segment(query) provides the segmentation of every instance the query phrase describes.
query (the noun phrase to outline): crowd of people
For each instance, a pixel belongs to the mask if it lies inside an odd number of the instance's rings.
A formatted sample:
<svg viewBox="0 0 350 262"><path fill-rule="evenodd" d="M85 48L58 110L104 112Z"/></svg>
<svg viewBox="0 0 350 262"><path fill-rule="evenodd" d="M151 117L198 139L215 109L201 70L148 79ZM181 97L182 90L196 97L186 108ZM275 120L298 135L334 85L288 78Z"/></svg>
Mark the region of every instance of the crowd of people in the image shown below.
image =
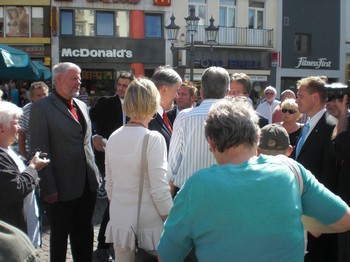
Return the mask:
<svg viewBox="0 0 350 262"><path fill-rule="evenodd" d="M199 91L193 83L184 79L170 66L159 66L150 79L127 72L120 73L115 82L115 96L101 97L90 107L87 95L81 86L81 68L76 64L65 62L53 66L52 76L54 88L51 93L44 82L33 82L29 88L30 102L22 108L14 102L0 101L0 219L0 244L6 240L1 235L6 232L20 236L24 244L13 245L13 238L8 238L11 252L6 252L6 256L13 256L16 252L29 261L36 261L35 248L40 248L39 208L46 208L50 230L50 261L65 262L69 237L73 261L92 261L94 254L102 261L134 262L137 248L141 248L160 261L318 261L350 262L350 196L349 189L350 146L349 95L333 98L327 96L327 79L319 76L306 77L298 80L296 94L291 90L284 90L277 101L277 89L268 85L263 91L264 100L256 106L251 99L252 83L248 75L241 73L229 74L225 68L211 66L203 72ZM97 250L93 251L93 230L92 219L96 198L109 198L99 230ZM11 147L17 140L19 147L18 153ZM0 247L0 257L5 254Z"/></svg>

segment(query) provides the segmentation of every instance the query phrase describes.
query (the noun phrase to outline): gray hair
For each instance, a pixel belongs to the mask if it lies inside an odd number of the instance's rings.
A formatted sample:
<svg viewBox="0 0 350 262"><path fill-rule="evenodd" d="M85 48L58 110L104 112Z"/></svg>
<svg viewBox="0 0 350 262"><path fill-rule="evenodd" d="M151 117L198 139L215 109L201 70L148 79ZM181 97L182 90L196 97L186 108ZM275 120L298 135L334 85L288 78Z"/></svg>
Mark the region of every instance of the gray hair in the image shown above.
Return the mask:
<svg viewBox="0 0 350 262"><path fill-rule="evenodd" d="M172 86L178 83L182 83L182 79L178 73L172 68L168 66L160 66L155 70L153 75L151 79L152 83L153 82L159 91L160 87L165 85L168 86Z"/></svg>
<svg viewBox="0 0 350 262"><path fill-rule="evenodd" d="M76 69L80 72L81 72L81 68L77 65L73 63L69 62L63 62L55 65L52 70L52 74L53 84L56 85L56 79L58 75L62 74L71 69Z"/></svg>
<svg viewBox="0 0 350 262"><path fill-rule="evenodd" d="M207 68L203 73L201 78L202 82L201 93L204 99L219 99L225 97L226 94L228 89L229 89L230 79L228 72L224 68L212 66L212 67Z"/></svg>
<svg viewBox="0 0 350 262"><path fill-rule="evenodd" d="M227 149L241 145L245 145L251 147L258 146L260 131L258 123L259 122L259 118L254 109L250 105L249 103L239 97L226 97L220 100L213 105L208 114L205 124L205 134L206 138L210 137L218 151L222 153Z"/></svg>
<svg viewBox="0 0 350 262"><path fill-rule="evenodd" d="M2 124L8 126L9 126L16 116L17 117L19 118L22 114L23 112L21 108L14 104L10 102L4 101L0 101L0 124Z"/></svg>
<svg viewBox="0 0 350 262"><path fill-rule="evenodd" d="M37 81L39 82L33 82L30 87L29 89L30 93L30 96L33 97L34 90L39 90L37 89L41 90L40 89L44 90L48 92L49 90L49 89L45 82L41 81Z"/></svg>

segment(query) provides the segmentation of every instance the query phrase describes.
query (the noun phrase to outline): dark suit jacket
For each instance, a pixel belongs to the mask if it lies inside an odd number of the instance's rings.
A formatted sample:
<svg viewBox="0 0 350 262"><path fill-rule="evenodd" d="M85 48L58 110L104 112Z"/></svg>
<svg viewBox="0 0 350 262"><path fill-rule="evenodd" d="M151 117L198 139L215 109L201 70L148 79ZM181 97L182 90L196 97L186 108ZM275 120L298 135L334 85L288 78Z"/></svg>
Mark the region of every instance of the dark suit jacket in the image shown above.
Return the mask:
<svg viewBox="0 0 350 262"><path fill-rule="evenodd" d="M331 143L330 147L331 151L331 155L337 158L337 165L339 173L339 181L338 185L337 194L345 201L350 205L350 189L349 191L350 185L350 118L349 116L347 130L339 134Z"/></svg>
<svg viewBox="0 0 350 262"><path fill-rule="evenodd" d="M37 177L37 171L31 168L27 168L23 173L20 173L19 169L14 161L7 153L0 149L0 220L4 221L20 229L25 232L27 232L26 224L24 219L23 210L23 199L30 193L34 190L35 186L35 179L33 179Z"/></svg>
<svg viewBox="0 0 350 262"><path fill-rule="evenodd" d="M49 165L43 170L39 172L41 179L40 184L43 197L54 193L58 193L58 201L67 201L79 198L83 193L85 185L88 182L91 191L96 191L99 186L99 172L94 160L94 155L91 142L92 132L91 123L87 106L84 102L74 98L74 102L80 112L79 113L86 127L86 133L80 124L73 116L65 104L52 92L49 96L34 103L31 109L30 125L31 141L32 148L39 148L44 152L48 153L48 157L51 161Z"/></svg>
<svg viewBox="0 0 350 262"><path fill-rule="evenodd" d="M258 112L256 112L259 117L259 123L258 123L260 128L262 128L269 123L268 119Z"/></svg>
<svg viewBox="0 0 350 262"><path fill-rule="evenodd" d="M99 98L95 106L90 109L90 117L92 122L93 128L93 133L101 136L108 139L111 134L117 129L123 125L123 113L121 101L117 95L110 97L103 97ZM96 163L102 175L106 174L105 173L105 152L100 152L95 150Z"/></svg>
<svg viewBox="0 0 350 262"><path fill-rule="evenodd" d="M116 95L112 97L103 97L99 98L95 106L90 109L90 114L91 120L93 124L94 134L98 134L107 139L115 130L123 125L123 114L121 102L118 96Z"/></svg>
<svg viewBox="0 0 350 262"><path fill-rule="evenodd" d="M178 109L176 105L173 108L167 112L167 115L169 120L172 126L174 123L175 119L177 115L177 111Z"/></svg>
<svg viewBox="0 0 350 262"><path fill-rule="evenodd" d="M156 118L152 119L149 124L149 129L151 130L155 130L162 134L165 139L167 147L167 152L169 151L169 147L171 135L171 132L165 123L162 117L157 112Z"/></svg>
<svg viewBox="0 0 350 262"><path fill-rule="evenodd" d="M331 157L330 152L330 143L333 131L336 124L336 119L330 115L326 111L320 119L309 135L304 143L296 160L313 173L317 179L333 192L336 190L337 177L334 172L335 171L336 163L335 158ZM293 152L293 156L295 159L295 152Z"/></svg>
<svg viewBox="0 0 350 262"><path fill-rule="evenodd" d="M311 132L304 143L296 160L313 173L317 179L329 189L334 192L336 192L337 178L335 158L332 158L330 154L330 146L333 130L336 124L336 119L326 112L325 112ZM319 238L315 238L310 234L308 234L308 253L305 257L305 261L310 262L316 261L321 262L337 261L337 234L322 234Z"/></svg>

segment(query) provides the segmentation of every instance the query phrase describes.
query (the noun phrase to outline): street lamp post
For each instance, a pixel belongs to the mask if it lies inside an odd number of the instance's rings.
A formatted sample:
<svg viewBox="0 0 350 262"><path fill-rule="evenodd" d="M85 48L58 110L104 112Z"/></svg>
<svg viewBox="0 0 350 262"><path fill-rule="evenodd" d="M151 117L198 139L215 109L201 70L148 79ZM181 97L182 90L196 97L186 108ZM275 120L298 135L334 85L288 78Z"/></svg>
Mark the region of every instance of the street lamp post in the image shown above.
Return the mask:
<svg viewBox="0 0 350 262"><path fill-rule="evenodd" d="M189 50L190 54L190 81L193 82L194 74L193 69L194 71L194 57L195 51L194 40L194 36L197 32L198 27L198 23L200 19L199 17L195 16L195 9L190 7L190 13L188 17L185 17L186 23L186 32L190 37L190 44L189 48L187 47L175 47L175 43L176 43L180 27L175 24L175 18L173 14L170 19L171 21L169 25L165 27L167 33L168 39L171 43L171 50L174 56L175 50ZM219 28L214 26L214 21L213 17L211 17L209 26L205 28L207 41L210 44L211 48L214 43L217 43L216 40Z"/></svg>

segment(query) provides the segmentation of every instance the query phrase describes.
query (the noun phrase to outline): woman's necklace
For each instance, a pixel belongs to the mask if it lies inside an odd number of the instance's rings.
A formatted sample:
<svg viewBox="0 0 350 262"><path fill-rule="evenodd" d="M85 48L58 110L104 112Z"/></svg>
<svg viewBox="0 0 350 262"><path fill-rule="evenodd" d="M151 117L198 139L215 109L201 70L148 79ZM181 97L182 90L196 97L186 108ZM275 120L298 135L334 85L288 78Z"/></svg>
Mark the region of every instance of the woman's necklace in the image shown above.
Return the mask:
<svg viewBox="0 0 350 262"><path fill-rule="evenodd" d="M136 122L130 121L127 123L134 124L139 126L143 126L145 129L146 127L143 123L139 122Z"/></svg>

